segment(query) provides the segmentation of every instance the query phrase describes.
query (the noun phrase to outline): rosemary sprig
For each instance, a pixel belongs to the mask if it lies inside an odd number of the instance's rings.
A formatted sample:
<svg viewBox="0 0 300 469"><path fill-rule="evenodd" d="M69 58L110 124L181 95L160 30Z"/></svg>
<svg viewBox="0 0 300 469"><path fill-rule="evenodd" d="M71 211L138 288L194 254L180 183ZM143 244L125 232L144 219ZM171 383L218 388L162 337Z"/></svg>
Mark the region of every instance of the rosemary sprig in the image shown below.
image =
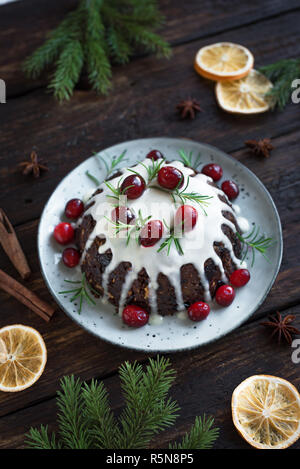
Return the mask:
<svg viewBox="0 0 300 469"><path fill-rule="evenodd" d="M201 156L200 152L199 151L198 155L193 163L193 153L191 150L188 154L187 154L183 149L179 150L179 155L184 164L189 167L196 170L201 162L200 160Z"/></svg>
<svg viewBox="0 0 300 469"><path fill-rule="evenodd" d="M184 254L183 250L180 243L179 239L175 234L173 228L172 230L164 219L163 221L165 225L169 231L169 235L163 242L160 246L157 252L160 252L166 248L167 248L167 255L169 255L173 242L179 254L182 255Z"/></svg>
<svg viewBox="0 0 300 469"><path fill-rule="evenodd" d="M120 197L124 196L126 192L129 188L134 187L134 185L132 185L126 186L122 191L121 188L121 180L119 180L116 188L108 181L104 181L105 185L110 189L113 195L107 195L108 198L111 198L117 200L119 203Z"/></svg>
<svg viewBox="0 0 300 469"><path fill-rule="evenodd" d="M179 182L176 188L172 191L167 190L159 186L156 186L156 188L164 192L166 192L170 194L175 204L177 201L176 197L179 198L181 204L183 205L190 201L195 202L200 206L206 216L207 216L207 213L204 207L205 206L207 207L209 204L208 200L214 197L210 196L202 195L201 194L194 192L185 192L189 184L189 178L190 180L189 176L187 179L187 183L181 191L179 189L182 179Z"/></svg>
<svg viewBox="0 0 300 469"><path fill-rule="evenodd" d="M145 225L151 218L152 217L151 215L145 218L142 215L142 213L140 209L138 212L138 216L135 220L135 224L134 225L130 224L127 224L120 221L114 221L107 217L105 217L108 221L114 225L115 233L115 235L117 235L122 231L127 230L127 238L126 245L127 247L129 243L133 236L134 235L137 243L139 244L139 234L141 230Z"/></svg>
<svg viewBox="0 0 300 469"><path fill-rule="evenodd" d="M300 77L300 59L283 59L271 64L262 67L258 70L272 81L274 85L273 87L267 94L271 101L273 109L277 106L279 110L283 110L283 109L291 98L293 91L292 82L296 79Z"/></svg>
<svg viewBox="0 0 300 469"><path fill-rule="evenodd" d="M237 237L239 238L242 243L242 257L241 264L245 259L250 249L252 252L252 260L251 267L253 267L255 260L255 252L257 251L262 254L265 259L270 262L265 253L267 249L274 245L275 243L271 237L265 237L265 235L259 235L261 229L255 225L254 226L250 233L246 236L241 235L240 233L236 232Z"/></svg>
<svg viewBox="0 0 300 469"><path fill-rule="evenodd" d="M148 184L154 179L156 178L158 173L162 166L165 162L165 159L163 159L155 161L152 158L152 165L150 165L148 166L141 162L140 164L146 169L148 177ZM129 171L139 176L141 176L138 172L132 169L129 169Z"/></svg>
<svg viewBox="0 0 300 469"><path fill-rule="evenodd" d="M82 279L78 281L73 281L65 279L63 280L67 283L79 286L69 290L68 290L57 292L60 294L69 294L73 293L72 297L70 298L70 302L74 302L77 299L79 299L79 306L78 313L80 314L82 310L83 301L85 301L91 305L95 305L96 304L89 294L88 289L98 295L100 294L90 286L86 280L86 277L84 272L82 275Z"/></svg>
<svg viewBox="0 0 300 469"><path fill-rule="evenodd" d="M87 170L85 173L88 178L97 186L101 185L100 184L100 181L93 175Z"/></svg>
<svg viewBox="0 0 300 469"><path fill-rule="evenodd" d="M105 179L112 175L116 170L118 165L123 161L126 154L127 150L124 150L121 154L121 155L117 157L117 156L112 157L109 163L106 160L103 156L99 154L98 157L103 164L105 168L106 172L106 176Z"/></svg>

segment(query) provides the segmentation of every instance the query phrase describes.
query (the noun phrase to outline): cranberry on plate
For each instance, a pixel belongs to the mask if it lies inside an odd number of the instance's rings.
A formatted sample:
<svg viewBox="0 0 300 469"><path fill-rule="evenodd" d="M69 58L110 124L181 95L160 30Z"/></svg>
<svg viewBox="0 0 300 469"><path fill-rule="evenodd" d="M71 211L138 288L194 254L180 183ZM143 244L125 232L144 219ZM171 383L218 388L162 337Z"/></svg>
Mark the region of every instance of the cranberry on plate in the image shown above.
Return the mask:
<svg viewBox="0 0 300 469"><path fill-rule="evenodd" d="M73 241L74 235L74 229L70 223L66 222L60 222L54 229L53 235L56 241L60 244L64 245L69 243Z"/></svg>
<svg viewBox="0 0 300 469"><path fill-rule="evenodd" d="M241 287L245 285L249 282L250 278L250 272L246 269L237 269L239 270L235 270L230 276L230 282L233 286L237 287Z"/></svg>
<svg viewBox="0 0 300 469"><path fill-rule="evenodd" d="M79 199L74 198L68 201L65 208L65 214L67 218L72 219L76 219L80 217L84 210L84 206L83 202Z"/></svg>
<svg viewBox="0 0 300 469"><path fill-rule="evenodd" d="M221 166L217 164L211 163L212 164L208 164L203 167L201 172L207 176L211 177L213 180L214 181L216 182L220 180L223 174L223 171Z"/></svg>
<svg viewBox="0 0 300 469"><path fill-rule="evenodd" d="M142 308L138 306L134 305L129 305L124 308L124 309L122 313L122 318L124 323L131 327L141 327L148 323L149 317L149 313Z"/></svg>
<svg viewBox="0 0 300 469"><path fill-rule="evenodd" d="M157 178L158 182L159 185L164 188L172 190L176 188L181 188L184 182L184 177L181 171L178 169L172 166L164 166L159 170Z"/></svg>
<svg viewBox="0 0 300 469"><path fill-rule="evenodd" d="M128 207L123 206L119 206L117 207L116 207L112 210L111 215L112 221L116 222L117 223L119 222L125 224L130 224L135 218L134 214L133 213Z"/></svg>
<svg viewBox="0 0 300 469"><path fill-rule="evenodd" d="M235 292L232 286L227 285L223 285L217 289L215 297L217 303L222 306L229 306L233 301L235 297Z"/></svg>
<svg viewBox="0 0 300 469"><path fill-rule="evenodd" d="M74 248L67 248L63 251L62 258L63 262L67 267L72 268L76 267L79 263L80 259L80 254L78 250Z"/></svg>
<svg viewBox="0 0 300 469"><path fill-rule="evenodd" d="M140 232L140 244L145 247L150 247L154 245L162 238L163 230L163 223L159 220L150 220L149 222L144 225Z"/></svg>
<svg viewBox="0 0 300 469"><path fill-rule="evenodd" d="M234 181L230 180L227 180L222 183L221 187L223 191L227 196L230 201L236 199L239 194L239 189L237 185Z"/></svg>
<svg viewBox="0 0 300 469"><path fill-rule="evenodd" d="M189 318L193 321L200 321L206 319L209 314L210 310L210 308L208 304L204 302L200 301L191 305L188 309L188 314Z"/></svg>
<svg viewBox="0 0 300 469"><path fill-rule="evenodd" d="M154 150L150 151L147 155L146 158L151 159L155 161L161 158L164 158L162 153L158 150Z"/></svg>
<svg viewBox="0 0 300 469"><path fill-rule="evenodd" d="M187 232L192 230L196 224L197 223L198 215L197 210L193 207L189 205L183 205L178 208L178 209L175 215L175 226L178 228L182 228L182 231Z"/></svg>
<svg viewBox="0 0 300 469"><path fill-rule="evenodd" d="M146 185L145 181L141 176L134 174L131 175L126 177L121 185L121 191L122 195L126 195L128 199L136 199L140 197L143 193L146 187Z"/></svg>

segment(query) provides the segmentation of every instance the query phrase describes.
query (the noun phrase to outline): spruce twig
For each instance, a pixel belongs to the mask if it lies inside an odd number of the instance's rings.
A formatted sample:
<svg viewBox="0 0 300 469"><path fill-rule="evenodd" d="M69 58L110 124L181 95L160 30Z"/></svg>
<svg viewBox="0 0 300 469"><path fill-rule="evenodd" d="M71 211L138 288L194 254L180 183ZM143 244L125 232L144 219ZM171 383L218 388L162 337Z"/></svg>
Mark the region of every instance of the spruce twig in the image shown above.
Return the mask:
<svg viewBox="0 0 300 469"><path fill-rule="evenodd" d="M58 393L57 403L59 408L58 420L59 426L58 434L48 432L48 427L43 425L38 429L32 428L25 436L25 443L29 448L40 449L140 449L149 447L154 435L173 425L177 417L179 409L177 402L168 397L169 390L175 379L175 372L171 367L170 360L163 357L149 360L146 370L138 363L131 364L126 362L120 367L119 372L123 394L125 401L125 406L119 418L115 417L109 405L108 394L103 384L92 380L91 384L83 383L72 376L63 378L60 383L62 388ZM218 430L213 428L213 418L204 416L203 418L197 417L189 433L185 435L181 443L174 443L169 445L169 449L198 449L210 448L218 435Z"/></svg>
<svg viewBox="0 0 300 469"><path fill-rule="evenodd" d="M68 14L64 20L49 34L44 44L39 47L23 64L23 69L29 77L36 78L47 68L54 64L55 69L48 87L59 101L70 99L85 64L87 70L89 81L93 89L100 94L107 94L112 86L112 60L121 63L126 63L138 48L143 47L146 51L155 53L159 56L169 57L171 50L169 44L152 31L162 24L163 18L158 9L156 1L150 0L80 0L76 9Z"/></svg>
<svg viewBox="0 0 300 469"><path fill-rule="evenodd" d="M291 98L291 95L293 91L292 82L296 79L300 77L300 59L284 59L276 62L272 64L261 67L259 70L262 73L269 79L273 82L274 86L267 94L270 98L270 99L274 109L277 106L279 110L283 110Z"/></svg>

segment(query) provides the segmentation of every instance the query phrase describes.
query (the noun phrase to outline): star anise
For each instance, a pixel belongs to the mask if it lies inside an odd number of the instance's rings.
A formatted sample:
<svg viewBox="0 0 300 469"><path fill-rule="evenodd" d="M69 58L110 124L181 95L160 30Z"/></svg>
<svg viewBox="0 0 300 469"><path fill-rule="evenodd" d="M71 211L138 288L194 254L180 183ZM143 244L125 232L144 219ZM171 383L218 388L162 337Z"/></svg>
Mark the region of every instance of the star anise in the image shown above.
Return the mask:
<svg viewBox="0 0 300 469"><path fill-rule="evenodd" d="M196 112L202 111L199 102L194 99L190 98L186 99L188 100L182 100L176 107L176 109L180 112L182 119L189 117L190 119L194 119L196 114Z"/></svg>
<svg viewBox="0 0 300 469"><path fill-rule="evenodd" d="M254 153L261 156L268 157L270 156L270 152L274 149L274 147L271 143L271 139L267 138L263 138L265 139L255 140L249 140L245 141L245 145L249 147Z"/></svg>
<svg viewBox="0 0 300 469"><path fill-rule="evenodd" d="M39 178L41 171L48 171L48 167L40 163L39 164L37 153L34 151L32 151L30 157L30 161L25 161L20 163L19 165L22 169L22 173L25 175L32 173L35 178Z"/></svg>
<svg viewBox="0 0 300 469"><path fill-rule="evenodd" d="M270 316L268 321L262 322L261 325L273 329L271 336L272 337L276 335L278 339L278 343L280 343L281 339L285 339L290 346L292 343L292 335L294 334L298 335L300 332L298 329L290 325L294 321L296 317L295 315L289 314L284 317L277 311L276 316Z"/></svg>

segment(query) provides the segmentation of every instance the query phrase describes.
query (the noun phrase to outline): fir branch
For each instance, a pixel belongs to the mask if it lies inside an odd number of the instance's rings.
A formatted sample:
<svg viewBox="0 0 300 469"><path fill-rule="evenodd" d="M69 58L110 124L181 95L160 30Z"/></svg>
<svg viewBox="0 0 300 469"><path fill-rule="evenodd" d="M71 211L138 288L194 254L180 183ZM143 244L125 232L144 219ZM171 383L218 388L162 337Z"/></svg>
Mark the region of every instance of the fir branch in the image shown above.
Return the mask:
<svg viewBox="0 0 300 469"><path fill-rule="evenodd" d="M58 391L57 405L59 409L58 417L59 429L61 440L65 448L72 449L87 449L91 447L91 435L86 425L84 413L84 401L81 389L82 383L78 378L76 381L73 375L70 377L65 377L60 381L62 391Z"/></svg>
<svg viewBox="0 0 300 469"><path fill-rule="evenodd" d="M120 374L121 384L126 404L126 406L120 417L120 422L122 430L122 434L120 442L120 447L130 449L139 449L147 447L155 434L169 426L175 422L179 408L176 402L166 398L168 392L175 378L174 370L171 369L169 360L159 356L156 360L150 359L144 374L141 366L135 363L132 365L126 361L120 368Z"/></svg>
<svg viewBox="0 0 300 469"><path fill-rule="evenodd" d="M180 443L169 444L169 449L181 450L186 449L210 449L218 437L220 431L216 428L212 428L215 420L211 417L206 417L204 413L203 418L199 417L196 417L194 424L188 434L187 432Z"/></svg>
<svg viewBox="0 0 300 469"><path fill-rule="evenodd" d="M284 59L269 65L261 67L259 71L272 81L274 85L270 91L267 94L271 101L273 108L277 107L282 111L289 101L290 101L292 92L293 92L292 83L294 80L300 77L300 59Z"/></svg>
<svg viewBox="0 0 300 469"><path fill-rule="evenodd" d="M69 99L79 78L84 65L86 65L89 81L93 89L98 93L107 94L111 88L112 71L111 66L111 60L115 60L120 63L126 63L141 45L146 51L155 52L160 56L169 57L171 51L170 47L161 37L154 33L153 29L158 27L162 24L163 18L158 9L157 3L152 0L135 1L129 0L80 0L76 9L68 14L64 20L49 34L44 44L25 60L23 67L27 75L33 78L38 77L46 67L54 64L55 68L49 87L59 100Z"/></svg>
<svg viewBox="0 0 300 469"><path fill-rule="evenodd" d="M56 442L56 437L53 432L49 437L48 430L48 426L41 425L40 430L31 428L26 436L25 443L29 448L34 449L47 449L45 450L54 449L61 449L61 444Z"/></svg>
<svg viewBox="0 0 300 469"><path fill-rule="evenodd" d="M199 152L197 157L196 157L194 161L193 160L193 153L191 150L188 154L182 149L180 150L179 151L179 155L184 164L192 169L197 170L198 167L201 162L200 160L201 156L201 153Z"/></svg>
<svg viewBox="0 0 300 469"><path fill-rule="evenodd" d="M82 275L82 279L78 281L72 281L64 279L65 282L70 284L77 285L77 287L71 289L58 292L58 294L72 294L72 295L69 301L72 302L79 299L79 304L78 313L80 314L82 310L83 302L85 301L91 305L96 305L94 299L89 295L88 288L96 295L100 294L95 290L92 287L86 280L86 276L84 272Z"/></svg>
<svg viewBox="0 0 300 469"><path fill-rule="evenodd" d="M60 101L69 100L73 92L73 90L79 78L83 64L84 58L83 50L79 40L67 42L56 63L57 68L52 77L52 79L48 87L51 90L53 90L54 96Z"/></svg>
<svg viewBox="0 0 300 469"><path fill-rule="evenodd" d="M89 426L91 436L94 441L97 448L104 449L113 449L116 445L116 441L120 438L119 433L119 428L109 404L108 393L104 386L103 382L98 383L93 379L90 385L83 383L82 394L85 405L85 410L84 414L88 428Z"/></svg>
<svg viewBox="0 0 300 469"><path fill-rule="evenodd" d="M251 251L252 255L252 259L251 266L253 267L255 260L255 253L256 251L262 254L265 259L270 262L265 253L271 247L275 244L272 237L265 237L265 235L259 235L260 231L260 228L254 225L250 233L246 236L242 235L238 232L236 232L237 237L239 238L242 243L242 258L241 263L244 262L249 250Z"/></svg>
<svg viewBox="0 0 300 469"><path fill-rule="evenodd" d="M170 361L161 356L154 359L150 359L145 371L140 364L126 362L118 369L125 402L125 406L119 418L115 418L108 401L108 394L103 384L92 380L91 384L83 383L72 376L63 378L60 382L61 389L58 393L57 401L58 410L59 435L48 434L48 427L42 425L39 430L32 428L25 436L25 442L28 447L36 449L137 449L148 448L154 435L174 424L179 408L177 403L168 396L169 390L175 379L175 372L171 367ZM212 429L213 419L204 417L197 417L189 434L185 436L180 444L175 443L169 446L170 449L194 449L211 447L217 436L217 429Z"/></svg>

